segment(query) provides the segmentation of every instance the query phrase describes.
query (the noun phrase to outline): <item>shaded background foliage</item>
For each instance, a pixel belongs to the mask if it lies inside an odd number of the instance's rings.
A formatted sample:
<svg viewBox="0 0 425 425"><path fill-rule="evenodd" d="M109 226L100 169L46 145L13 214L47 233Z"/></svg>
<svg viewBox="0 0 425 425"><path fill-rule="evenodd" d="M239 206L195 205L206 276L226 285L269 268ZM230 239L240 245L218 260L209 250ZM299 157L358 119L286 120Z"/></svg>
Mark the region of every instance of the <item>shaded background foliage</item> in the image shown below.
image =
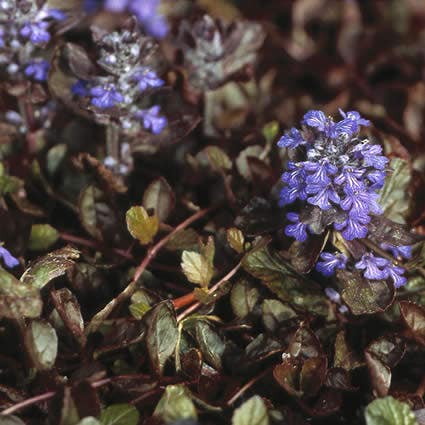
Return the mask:
<svg viewBox="0 0 425 425"><path fill-rule="evenodd" d="M162 1L171 32L144 58L166 84L143 98L140 105L160 104L169 124L157 135L140 128L115 134L122 110L99 111L72 96L71 87L79 77L92 75L98 50L89 26L93 24L110 30L135 24L126 16L101 12L92 17L82 16L79 3L54 0L49 5L66 9L73 24L65 33L58 32L47 49L51 66L47 84L31 82L24 89L15 81L2 80L0 139L1 240L21 264L12 270L0 269L0 405L5 415L0 417L3 424L218 424L248 425L326 423L409 424L424 423L425 359L425 250L420 237L425 235L425 101L425 7L421 1L298 0L294 1ZM410 237L415 242L413 258L406 264L408 285L396 291L385 283L365 287L345 271L337 278L345 284L339 298L329 298L325 290L336 282L311 271L323 242L309 241L309 254L283 234L286 212L277 207L280 176L288 155L275 144L284 130L297 124L307 109L320 109L332 116L338 109L357 110L373 124L366 134L383 146L392 170L379 200L387 217L401 226L389 228L394 238ZM25 128L7 119L7 110L19 111L26 118ZM103 160L110 155L120 167L106 167ZM49 98L56 103L48 111L39 112ZM219 47L210 40L209 34L220 34ZM29 122L24 107L37 112ZM139 41L150 52L152 39Z"/></svg>

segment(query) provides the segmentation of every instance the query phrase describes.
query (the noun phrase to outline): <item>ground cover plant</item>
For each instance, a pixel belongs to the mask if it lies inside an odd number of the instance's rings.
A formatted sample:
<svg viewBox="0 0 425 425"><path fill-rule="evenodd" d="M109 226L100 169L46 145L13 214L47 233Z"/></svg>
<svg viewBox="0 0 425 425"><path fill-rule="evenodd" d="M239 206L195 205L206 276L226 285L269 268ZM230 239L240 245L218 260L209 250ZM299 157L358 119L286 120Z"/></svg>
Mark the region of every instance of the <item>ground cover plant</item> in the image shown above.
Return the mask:
<svg viewBox="0 0 425 425"><path fill-rule="evenodd" d="M425 22L425 6L421 1L297 0L292 1L166 0L2 0L0 10L0 425L186 425L425 424Z"/></svg>

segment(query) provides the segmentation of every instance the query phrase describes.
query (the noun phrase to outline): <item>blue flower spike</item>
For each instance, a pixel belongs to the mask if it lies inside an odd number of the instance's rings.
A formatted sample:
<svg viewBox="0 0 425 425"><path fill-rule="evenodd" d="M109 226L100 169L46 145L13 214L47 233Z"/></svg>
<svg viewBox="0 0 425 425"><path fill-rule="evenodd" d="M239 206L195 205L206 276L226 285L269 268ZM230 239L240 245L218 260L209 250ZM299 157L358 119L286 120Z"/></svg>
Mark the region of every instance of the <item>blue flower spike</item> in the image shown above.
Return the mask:
<svg viewBox="0 0 425 425"><path fill-rule="evenodd" d="M278 146L290 150L297 150L298 161L289 161L285 171L282 175L283 187L280 194L280 207L298 202L300 207L304 208L303 220L297 212L287 212L288 223L284 233L300 242L306 242L310 233L323 233L326 227L332 226L347 241L366 238L369 233L369 224L374 216L382 215L383 211L378 202L379 196L378 191L384 185L388 163L381 146L370 142L367 138L361 138L359 133L363 127L371 125L369 121L365 119L356 111L340 111L341 118L338 122L320 110L310 110L303 116L301 129L292 128L279 139ZM403 286L407 280L403 275L406 270L395 261L411 258L411 246L398 246L382 243L379 248L390 252L394 258L394 262L386 258L376 256L371 252L367 252L353 265L344 253L322 252L316 266L316 270L327 277L334 275L337 270L350 269L357 269L365 278L373 281L391 279L395 287ZM325 217L325 224L317 226L309 225L318 222L313 217ZM309 210L312 215L309 219Z"/></svg>

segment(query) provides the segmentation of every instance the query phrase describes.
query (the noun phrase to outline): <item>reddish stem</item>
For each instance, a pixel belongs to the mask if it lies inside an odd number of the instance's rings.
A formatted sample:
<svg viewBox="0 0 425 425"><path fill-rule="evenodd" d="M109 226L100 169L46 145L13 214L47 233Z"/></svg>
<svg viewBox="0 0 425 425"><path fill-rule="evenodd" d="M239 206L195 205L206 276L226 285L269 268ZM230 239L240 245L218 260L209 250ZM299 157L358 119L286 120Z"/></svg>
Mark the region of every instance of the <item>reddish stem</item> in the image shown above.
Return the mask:
<svg viewBox="0 0 425 425"><path fill-rule="evenodd" d="M72 235L64 232L60 233L61 239L67 242L74 243L78 245L84 246L102 251L107 251L107 249L99 242L81 237ZM122 257L130 260L134 260L134 257L126 250L124 250L113 248L112 249L113 252Z"/></svg>
<svg viewBox="0 0 425 425"><path fill-rule="evenodd" d="M176 309L180 309L189 305L193 303L195 300L194 292L190 292L192 293L187 294L173 300L174 308Z"/></svg>
<svg viewBox="0 0 425 425"><path fill-rule="evenodd" d="M118 305L130 297L134 292L136 290L138 281L145 270L158 253L169 241L175 234L184 229L191 224L209 213L217 207L215 206L201 210L191 216L178 225L174 230L160 240L152 247L148 251L146 255L135 271L134 277L128 285L118 296L113 299L101 310L92 318L86 329L86 335L97 330L101 324Z"/></svg>
<svg viewBox="0 0 425 425"><path fill-rule="evenodd" d="M238 271L241 266L241 262L240 262L232 269L222 278L214 285L210 288L209 293L210 294L214 293L222 284L230 279ZM180 314L177 318L178 321L180 321L186 317L191 313L201 307L202 303L198 302L190 306ZM190 296L192 296L192 299L195 300L194 293L192 293L185 296L178 298L172 302L176 307L176 303L180 303L179 300L181 300L181 304L186 303L187 306L189 303ZM186 298L183 300L181 299Z"/></svg>

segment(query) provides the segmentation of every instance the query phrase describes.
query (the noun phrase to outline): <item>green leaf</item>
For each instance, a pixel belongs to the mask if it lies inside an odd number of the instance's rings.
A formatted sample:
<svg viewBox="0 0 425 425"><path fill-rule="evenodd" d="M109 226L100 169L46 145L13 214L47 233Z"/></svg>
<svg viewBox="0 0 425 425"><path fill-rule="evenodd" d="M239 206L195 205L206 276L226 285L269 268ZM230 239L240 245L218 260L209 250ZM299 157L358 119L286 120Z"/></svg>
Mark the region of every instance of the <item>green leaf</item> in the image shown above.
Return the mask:
<svg viewBox="0 0 425 425"><path fill-rule="evenodd" d="M246 317L250 313L251 313L259 298L259 293L258 289L245 280L239 280L233 287L230 296L230 300L233 311L238 318L242 318Z"/></svg>
<svg viewBox="0 0 425 425"><path fill-rule="evenodd" d="M393 158L389 165L393 172L389 172L384 186L381 191L379 202L384 211L384 215L389 219L398 223L404 224L407 221L405 220L410 208L411 200L411 196L409 190L411 179L411 170L409 164L405 161L399 158Z"/></svg>
<svg viewBox="0 0 425 425"><path fill-rule="evenodd" d="M159 177L150 184L145 191L144 194L142 203L146 210L152 209L161 222L165 222L174 207L175 203L175 196L171 188L168 183L163 177Z"/></svg>
<svg viewBox="0 0 425 425"><path fill-rule="evenodd" d="M348 371L361 367L363 363L361 361L354 353L350 348L347 343L346 338L344 331L340 331L337 335L335 340L334 349L334 367L344 369Z"/></svg>
<svg viewBox="0 0 425 425"><path fill-rule="evenodd" d="M399 304L402 319L405 323L416 340L424 345L425 345L425 309L417 304L407 301L401 301Z"/></svg>
<svg viewBox="0 0 425 425"><path fill-rule="evenodd" d="M264 334L259 334L245 347L245 351L247 358L255 362L277 352L282 351L284 347L283 343L279 342Z"/></svg>
<svg viewBox="0 0 425 425"><path fill-rule="evenodd" d="M264 281L269 282L280 278L283 276L290 276L298 280L300 280L285 263L287 262L276 253L270 251L267 247L261 246L255 248L245 255L242 261L242 265L245 270L253 276Z"/></svg>
<svg viewBox="0 0 425 425"><path fill-rule="evenodd" d="M89 185L81 191L78 204L79 215L81 223L84 228L90 235L99 240L102 240L102 233L99 227L97 209L95 205L100 203L104 196L103 192L99 189L93 185Z"/></svg>
<svg viewBox="0 0 425 425"><path fill-rule="evenodd" d="M195 288L193 292L195 298L203 304L205 305L209 305L213 304L226 295L231 291L232 287L232 283L230 281L226 281L221 284L219 288L218 288L212 292L209 291L208 288Z"/></svg>
<svg viewBox="0 0 425 425"><path fill-rule="evenodd" d="M253 145L249 146L240 152L236 160L236 166L239 173L244 178L248 181L252 181L252 176L251 171L249 165L248 158L252 157L256 158L260 157L263 151L263 147L259 145Z"/></svg>
<svg viewBox="0 0 425 425"><path fill-rule="evenodd" d="M203 256L211 265L212 267L215 255L215 247L214 238L211 236L209 236L206 243L204 243L201 239L199 243L200 248L200 252Z"/></svg>
<svg viewBox="0 0 425 425"><path fill-rule="evenodd" d="M163 373L164 366L169 357L173 354L177 343L178 333L177 323L172 303L169 301L163 301L146 313L143 318L146 325L146 344L150 360L156 373L160 375Z"/></svg>
<svg viewBox="0 0 425 425"><path fill-rule="evenodd" d="M127 226L130 233L134 238L139 240L140 243L144 245L149 244L157 233L159 228L159 221L157 216L149 216L147 212L142 206L136 206L131 208L127 211L126 216Z"/></svg>
<svg viewBox="0 0 425 425"><path fill-rule="evenodd" d="M321 288L315 283L307 280L296 273L292 270L284 259L264 245L267 241L259 243L248 253L244 257L242 261L242 266L248 273L264 282L267 287L279 297L282 301L289 302L302 309L326 317L330 314L330 308L329 303Z"/></svg>
<svg viewBox="0 0 425 425"><path fill-rule="evenodd" d="M408 404L399 401L390 396L375 400L366 407L365 413L365 417L367 425L418 425L414 414Z"/></svg>
<svg viewBox="0 0 425 425"><path fill-rule="evenodd" d="M39 320L32 320L26 329L25 334L25 341L32 360L37 370L47 370L52 368L55 364L58 348L58 338L55 329L47 322Z"/></svg>
<svg viewBox="0 0 425 425"><path fill-rule="evenodd" d="M279 130L279 123L276 121L271 121L264 126L262 130L262 133L268 144L273 142L278 134Z"/></svg>
<svg viewBox="0 0 425 425"><path fill-rule="evenodd" d="M265 404L261 397L257 395L255 395L243 403L239 408L235 409L232 419L232 425L269 425L269 418L267 409Z"/></svg>
<svg viewBox="0 0 425 425"><path fill-rule="evenodd" d="M387 336L381 337L369 344L366 350L370 353L374 354L379 359L390 367L396 366L404 356L406 348L406 343L404 339L399 336L395 335L385 335Z"/></svg>
<svg viewBox="0 0 425 425"><path fill-rule="evenodd" d="M282 327L282 324L287 321L296 317L297 317L297 313L294 310L289 304L273 299L265 299L262 304L262 317L265 328L270 332L275 332Z"/></svg>
<svg viewBox="0 0 425 425"><path fill-rule="evenodd" d="M171 251L176 251L191 250L196 249L198 244L199 236L195 230L191 228L187 228L189 229L184 229L178 232L172 236L165 246L165 248Z"/></svg>
<svg viewBox="0 0 425 425"><path fill-rule="evenodd" d="M282 276L281 278L266 283L267 288L277 295L282 301L291 303L300 310L326 318L332 317L332 310L329 301L319 286L313 282L296 279L286 276Z"/></svg>
<svg viewBox="0 0 425 425"><path fill-rule="evenodd" d="M16 278L1 267L0 268L0 317L10 318L10 319L33 318L37 318L40 316L42 309L42 302L39 291L38 289L30 284L25 284L17 280Z"/></svg>
<svg viewBox="0 0 425 425"><path fill-rule="evenodd" d="M56 309L65 326L81 345L85 345L84 324L84 320L81 313L80 306L76 297L68 288L63 288L51 292L51 296Z"/></svg>
<svg viewBox="0 0 425 425"><path fill-rule="evenodd" d="M55 244L59 237L59 234L57 230L48 224L34 224L31 229L30 239L28 244L28 248L33 251L41 251L49 249L53 244Z"/></svg>
<svg viewBox="0 0 425 425"><path fill-rule="evenodd" d="M326 245L329 233L321 235L311 235L308 241L304 242L295 241L290 245L289 254L291 258L291 264L298 273L305 274L309 273L314 267L320 254Z"/></svg>
<svg viewBox="0 0 425 425"><path fill-rule="evenodd" d="M365 351L365 358L368 369L371 382L372 386L379 397L382 397L387 395L391 385L391 381L392 377L391 369L378 358L375 354Z"/></svg>
<svg viewBox="0 0 425 425"><path fill-rule="evenodd" d="M31 285L36 288L41 289L51 281L56 278L63 275L76 264L74 260L79 259L80 253L77 249L67 246L58 250L51 252L37 260L25 271L20 280L27 285Z"/></svg>
<svg viewBox="0 0 425 425"><path fill-rule="evenodd" d="M208 322L202 320L198 320L195 325L195 331L196 339L199 345L201 351L205 360L215 368L220 370L222 367L222 357L225 350L225 344L219 335L215 331L212 327Z"/></svg>
<svg viewBox="0 0 425 425"><path fill-rule="evenodd" d="M214 268L212 263L206 256L201 253L198 253L194 251L183 251L181 265L183 272L188 280L192 283L198 284L202 287L208 287L214 273Z"/></svg>
<svg viewBox="0 0 425 425"><path fill-rule="evenodd" d="M227 240L231 248L235 250L238 254L240 254L244 252L244 245L245 239L243 234L242 231L234 227L227 229Z"/></svg>
<svg viewBox="0 0 425 425"><path fill-rule="evenodd" d="M204 150L208 158L209 162L213 169L217 170L217 171L221 170L226 171L230 170L232 167L232 163L230 159L226 153L220 148L216 146L207 146Z"/></svg>
<svg viewBox="0 0 425 425"><path fill-rule="evenodd" d="M49 410L49 422L53 424L64 425L74 425L78 423L81 418L78 411L72 392L72 388L69 386L63 386L58 388L52 402L50 403ZM85 413L83 416L87 416Z"/></svg>
<svg viewBox="0 0 425 425"><path fill-rule="evenodd" d="M0 164L0 195L4 195L10 193L15 193L20 190L23 186L24 185L23 181L17 178L12 176L6 175L3 164L1 162Z"/></svg>
<svg viewBox="0 0 425 425"><path fill-rule="evenodd" d="M291 338L289 346L287 351L292 357L311 358L315 358L319 357L323 354L322 349L320 342L312 330L307 327L303 322L296 331Z"/></svg>
<svg viewBox="0 0 425 425"><path fill-rule="evenodd" d="M147 304L143 302L138 302L140 303L134 303L130 304L129 309L132 316L138 320L139 320L149 311L151 307Z"/></svg>
<svg viewBox="0 0 425 425"><path fill-rule="evenodd" d="M188 391L184 385L168 385L154 412L154 416L158 416L167 424L186 419L197 419L197 412L194 404L189 395Z"/></svg>
<svg viewBox="0 0 425 425"><path fill-rule="evenodd" d="M371 314L385 311L391 304L394 298L394 287L385 281L372 281L365 279L357 272L352 272L344 270L338 270L336 274L337 278L341 283L343 289L341 293L342 298L354 315Z"/></svg>
<svg viewBox="0 0 425 425"><path fill-rule="evenodd" d="M16 416L12 415L1 415L0 418L0 425L25 425L25 424L21 419Z"/></svg>
<svg viewBox="0 0 425 425"><path fill-rule="evenodd" d="M101 425L101 421L100 423L99 420L93 417L87 417L83 419L76 425Z"/></svg>
<svg viewBox="0 0 425 425"><path fill-rule="evenodd" d="M137 409L133 406L128 404L115 404L108 407L101 412L100 421L101 425L137 425L139 420L139 413Z"/></svg>
<svg viewBox="0 0 425 425"><path fill-rule="evenodd" d="M56 173L63 162L67 153L68 147L66 144L57 144L50 148L46 156L46 162L47 162L46 166L48 174L52 177Z"/></svg>

